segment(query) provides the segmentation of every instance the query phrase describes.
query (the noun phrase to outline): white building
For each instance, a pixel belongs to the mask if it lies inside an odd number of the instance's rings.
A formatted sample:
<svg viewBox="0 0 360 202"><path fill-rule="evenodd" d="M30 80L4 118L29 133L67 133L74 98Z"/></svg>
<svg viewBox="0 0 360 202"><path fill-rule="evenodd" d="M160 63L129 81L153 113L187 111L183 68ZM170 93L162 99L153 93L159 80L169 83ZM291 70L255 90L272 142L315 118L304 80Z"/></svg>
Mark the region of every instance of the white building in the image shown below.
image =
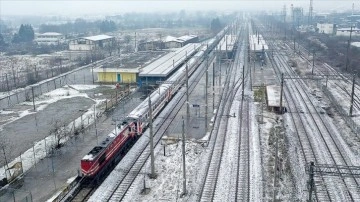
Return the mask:
<svg viewBox="0 0 360 202"><path fill-rule="evenodd" d="M61 33L51 32L45 32L47 33L40 34L36 34L35 42L39 45L59 45L59 44L64 42L65 41L64 37Z"/></svg>
<svg viewBox="0 0 360 202"><path fill-rule="evenodd" d="M336 26L335 24L319 23L317 23L318 32L321 33L328 34L332 35L335 34L335 30Z"/></svg>
<svg viewBox="0 0 360 202"><path fill-rule="evenodd" d="M113 45L115 42L115 38L114 36L102 35L95 35L97 36L83 37L71 40L69 43L69 50L78 51L89 51L102 48Z"/></svg>
<svg viewBox="0 0 360 202"><path fill-rule="evenodd" d="M184 46L188 44L189 43L197 43L199 40L198 36L194 35L186 35L184 36L183 36L176 38L169 36L164 40L165 46L167 48L179 48Z"/></svg>
<svg viewBox="0 0 360 202"><path fill-rule="evenodd" d="M336 35L339 36L350 36L350 33L352 33L352 36L360 36L360 29L356 28L339 28L338 30L337 28Z"/></svg>

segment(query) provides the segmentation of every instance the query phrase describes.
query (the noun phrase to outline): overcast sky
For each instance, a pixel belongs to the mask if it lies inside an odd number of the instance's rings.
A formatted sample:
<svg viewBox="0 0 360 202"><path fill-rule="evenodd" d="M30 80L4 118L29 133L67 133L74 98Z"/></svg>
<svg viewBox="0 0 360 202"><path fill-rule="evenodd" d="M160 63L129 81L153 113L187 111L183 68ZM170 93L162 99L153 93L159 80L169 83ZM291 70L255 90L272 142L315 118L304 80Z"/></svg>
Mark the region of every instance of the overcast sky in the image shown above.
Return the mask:
<svg viewBox="0 0 360 202"><path fill-rule="evenodd" d="M280 11L286 3L288 11L291 3L292 4L303 7L307 13L309 5L309 0L264 0L260 1L256 0L251 1L247 0L217 1L213 0L208 1L204 0L187 1L171 0L154 1L124 0L82 0L78 1L66 0L57 1L53 0L42 0L38 1L28 0L0 0L0 15L64 15L73 16L97 14L117 14L127 12L145 12L168 11L179 11L182 9L194 11L199 10L242 10L246 9L257 10L276 10ZM358 1L344 0L340 1L314 0L314 11L321 11L325 9L351 9L354 1L355 3L355 9L360 11L360 2Z"/></svg>

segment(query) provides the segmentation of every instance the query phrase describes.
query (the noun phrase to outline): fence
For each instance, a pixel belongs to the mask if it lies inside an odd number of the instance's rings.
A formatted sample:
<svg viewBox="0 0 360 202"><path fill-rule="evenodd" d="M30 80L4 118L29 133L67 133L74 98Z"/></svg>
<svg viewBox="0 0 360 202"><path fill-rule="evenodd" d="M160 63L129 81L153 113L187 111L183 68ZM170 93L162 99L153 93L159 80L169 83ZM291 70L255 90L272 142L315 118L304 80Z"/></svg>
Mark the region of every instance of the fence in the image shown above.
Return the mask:
<svg viewBox="0 0 360 202"><path fill-rule="evenodd" d="M65 85L78 84L93 84L96 79L91 70L91 68L99 62L96 62L76 69L71 71L49 79L45 80L33 85L31 85L21 89L18 89L8 92L9 93L0 99L0 108L5 109L3 108L8 108L13 106L16 104L26 101L32 101L33 98L61 87Z"/></svg>

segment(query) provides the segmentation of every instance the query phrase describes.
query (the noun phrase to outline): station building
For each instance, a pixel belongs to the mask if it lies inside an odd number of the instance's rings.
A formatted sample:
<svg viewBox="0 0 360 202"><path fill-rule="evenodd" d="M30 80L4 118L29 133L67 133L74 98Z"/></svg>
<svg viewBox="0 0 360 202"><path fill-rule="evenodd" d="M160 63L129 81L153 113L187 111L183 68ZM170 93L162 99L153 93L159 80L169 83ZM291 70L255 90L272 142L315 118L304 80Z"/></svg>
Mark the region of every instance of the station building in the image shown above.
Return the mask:
<svg viewBox="0 0 360 202"><path fill-rule="evenodd" d="M102 35L95 35L97 36L83 37L79 38L71 40L70 39L69 46L69 50L74 51L89 51L104 48L108 46L111 46L115 44L115 38L114 36Z"/></svg>
<svg viewBox="0 0 360 202"><path fill-rule="evenodd" d="M51 32L45 32L47 33L37 34L36 34L35 38L35 42L39 45L58 45L65 42L65 37L61 33Z"/></svg>
<svg viewBox="0 0 360 202"><path fill-rule="evenodd" d="M95 81L99 83L114 84L118 83L121 84L133 84L138 83L139 74L140 70L145 63L149 63L167 53L163 51L155 51L150 53L138 52L134 53L130 56L126 58L122 59L118 58L110 63L107 63L93 69L94 73L96 73L97 77L97 81Z"/></svg>
<svg viewBox="0 0 360 202"><path fill-rule="evenodd" d="M156 85L160 81L165 81L170 76L183 64L197 52L201 45L200 43L190 43L181 48L178 48L176 51L170 52L157 60L144 67L140 69L139 76L139 82L143 85Z"/></svg>
<svg viewBox="0 0 360 202"><path fill-rule="evenodd" d="M197 43L199 40L198 36L194 35L187 35L183 36L176 38L169 36L164 40L165 49L166 48L179 48L184 46L190 43Z"/></svg>
<svg viewBox="0 0 360 202"><path fill-rule="evenodd" d="M236 48L237 36L235 35L224 35L224 37L220 40L219 45L219 50L221 54L221 58L224 59L229 59L233 58L234 52L235 54Z"/></svg>
<svg viewBox="0 0 360 202"><path fill-rule="evenodd" d="M266 52L267 52L269 48L262 36L262 35L257 34L259 35L249 35L249 45L250 51L252 56L256 58L256 60L261 61L262 65L263 64L267 61L265 61L266 57Z"/></svg>

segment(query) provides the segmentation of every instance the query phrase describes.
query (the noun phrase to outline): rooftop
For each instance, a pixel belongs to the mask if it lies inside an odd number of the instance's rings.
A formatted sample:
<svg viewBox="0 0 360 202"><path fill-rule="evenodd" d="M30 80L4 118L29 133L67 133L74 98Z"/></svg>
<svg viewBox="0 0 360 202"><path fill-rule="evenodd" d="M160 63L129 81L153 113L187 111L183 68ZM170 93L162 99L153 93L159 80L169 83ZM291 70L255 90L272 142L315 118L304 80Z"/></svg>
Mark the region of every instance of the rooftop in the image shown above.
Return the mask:
<svg viewBox="0 0 360 202"><path fill-rule="evenodd" d="M104 35L98 35L94 36L84 37L81 38L93 41L98 41L108 39L114 38L114 36Z"/></svg>
<svg viewBox="0 0 360 202"><path fill-rule="evenodd" d="M250 50L257 52L262 51L264 48L264 50L268 50L268 46L262 36L263 35L250 35L249 40Z"/></svg>
<svg viewBox="0 0 360 202"><path fill-rule="evenodd" d="M155 61L144 67L139 74L139 76L146 77L166 77L177 67L181 64L189 57L197 51L197 49L202 45L198 43L190 43L183 47L178 49L174 52L171 52L167 54Z"/></svg>
<svg viewBox="0 0 360 202"><path fill-rule="evenodd" d="M122 54L121 58L117 58L113 60L98 67L94 68L94 72L121 72L134 73L138 73L140 68L143 66L148 64L157 59L166 53L168 53L164 51L154 51L150 52L139 52L128 54Z"/></svg>
<svg viewBox="0 0 360 202"><path fill-rule="evenodd" d="M53 32L46 32L44 33L39 33L38 36L62 36L62 34L61 33Z"/></svg>

